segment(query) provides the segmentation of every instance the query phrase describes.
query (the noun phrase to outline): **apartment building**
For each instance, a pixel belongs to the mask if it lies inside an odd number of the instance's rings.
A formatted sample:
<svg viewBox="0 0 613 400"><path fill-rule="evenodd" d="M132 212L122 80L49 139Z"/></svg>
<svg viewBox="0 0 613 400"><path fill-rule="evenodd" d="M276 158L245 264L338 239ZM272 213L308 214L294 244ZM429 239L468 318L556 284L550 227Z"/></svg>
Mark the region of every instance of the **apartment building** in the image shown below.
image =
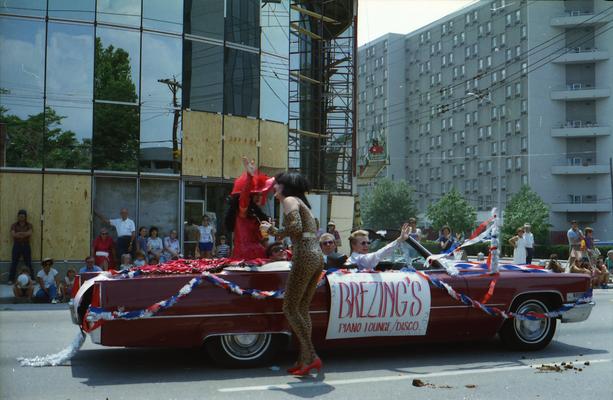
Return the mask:
<svg viewBox="0 0 613 400"><path fill-rule="evenodd" d="M608 48L613 41L613 32L607 30L613 14L613 6L602 0L529 2L497 0L477 2L403 37L396 44L388 39L387 48L401 44L405 53L386 57L404 65L404 78L391 81L404 90L404 98L387 101L387 110L401 110L393 118L390 111L384 112L383 118L389 120L387 147L395 149L404 146L405 158L389 157L389 165L379 174L391 177L390 171L406 171L393 177L406 180L415 188L420 212L455 186L479 211L482 219L493 205L504 208L509 198L524 185L530 185L550 206L554 238L560 240L571 219L593 226L599 237L605 239L613 237L613 220L609 160L613 153L612 124L610 90L613 71ZM370 74L358 74L360 118L359 135L361 144L370 132L368 112L376 102L366 81ZM380 39L361 47L360 55L378 50ZM359 68L366 68L369 58L359 57ZM365 188L375 183L367 177L362 179ZM392 137L391 130L399 126L403 132Z"/></svg>

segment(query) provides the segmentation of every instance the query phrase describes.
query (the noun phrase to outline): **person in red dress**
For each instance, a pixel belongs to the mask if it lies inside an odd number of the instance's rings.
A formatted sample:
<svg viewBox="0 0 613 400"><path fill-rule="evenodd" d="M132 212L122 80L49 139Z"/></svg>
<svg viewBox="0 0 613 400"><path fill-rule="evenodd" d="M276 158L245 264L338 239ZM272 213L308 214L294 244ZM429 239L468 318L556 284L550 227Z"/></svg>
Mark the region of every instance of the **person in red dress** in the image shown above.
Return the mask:
<svg viewBox="0 0 613 400"><path fill-rule="evenodd" d="M115 246L112 237L108 234L108 230L105 228L101 228L99 235L94 240L92 246L92 253L95 258L95 265L100 266L104 270L115 269Z"/></svg>
<svg viewBox="0 0 613 400"><path fill-rule="evenodd" d="M269 220L268 216L261 210L260 206L265 204L267 194L273 187L274 179L256 171L255 164L243 157L244 172L235 182L230 198L230 207L226 215L225 222L227 230L233 233L233 247L232 258L239 259L248 259L265 258L266 249L262 244L262 235L260 231L260 222Z"/></svg>

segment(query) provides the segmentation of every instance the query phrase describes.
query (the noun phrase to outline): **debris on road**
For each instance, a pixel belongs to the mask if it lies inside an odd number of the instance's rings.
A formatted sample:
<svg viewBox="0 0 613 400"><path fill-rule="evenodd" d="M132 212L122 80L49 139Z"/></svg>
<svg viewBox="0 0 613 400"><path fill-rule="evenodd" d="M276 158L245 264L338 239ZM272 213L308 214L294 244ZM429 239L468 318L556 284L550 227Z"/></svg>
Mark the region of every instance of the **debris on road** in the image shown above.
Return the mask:
<svg viewBox="0 0 613 400"><path fill-rule="evenodd" d="M572 370L582 372L584 368L579 368L574 366L572 362L561 362L560 365L556 364L544 364L535 368L540 372L562 372L566 370ZM584 364L586 366L590 365L589 361L585 361Z"/></svg>
<svg viewBox="0 0 613 400"><path fill-rule="evenodd" d="M465 386L465 387L470 389L474 389L478 386L475 384L468 384L466 385Z"/></svg>
<svg viewBox="0 0 613 400"><path fill-rule="evenodd" d="M446 385L436 385L429 383L423 381L419 379L413 379L412 384L413 386L418 387L426 387L435 388L452 389L453 387L454 386Z"/></svg>

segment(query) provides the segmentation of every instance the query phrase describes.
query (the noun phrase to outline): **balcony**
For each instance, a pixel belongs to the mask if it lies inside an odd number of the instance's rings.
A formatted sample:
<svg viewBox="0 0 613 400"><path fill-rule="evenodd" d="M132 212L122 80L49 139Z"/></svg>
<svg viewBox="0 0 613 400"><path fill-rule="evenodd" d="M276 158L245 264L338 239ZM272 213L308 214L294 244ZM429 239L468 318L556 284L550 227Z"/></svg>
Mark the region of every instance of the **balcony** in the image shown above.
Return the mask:
<svg viewBox="0 0 613 400"><path fill-rule="evenodd" d="M591 212L589 213L598 212L611 212L611 203L604 201L602 202L583 202L577 203L573 202L552 204L551 209L552 212Z"/></svg>
<svg viewBox="0 0 613 400"><path fill-rule="evenodd" d="M572 121L567 121L561 124L557 127L552 128L551 133L552 137L561 138L579 138L588 137L607 136L611 134L611 126L601 126L597 123L593 123L590 121L574 120Z"/></svg>
<svg viewBox="0 0 613 400"><path fill-rule="evenodd" d="M594 11L571 10L562 15L557 16L550 19L550 25L554 27L569 28L579 26L585 27L586 26L595 26L605 24L611 20L611 16L605 14L605 16L601 15L595 16Z"/></svg>
<svg viewBox="0 0 613 400"><path fill-rule="evenodd" d="M572 48L566 49L564 54L563 54L558 58L552 61L553 63L566 64L585 63L589 63L608 60L609 58L608 51L590 48L581 47Z"/></svg>
<svg viewBox="0 0 613 400"><path fill-rule="evenodd" d="M575 165L570 165L556 165L552 166L551 171L552 175L581 175L604 174L609 174L609 166L605 164L597 164Z"/></svg>
<svg viewBox="0 0 613 400"><path fill-rule="evenodd" d="M601 87L597 88L591 83L570 83L563 87L551 90L551 99L554 100L573 101L592 100L610 97L610 89Z"/></svg>

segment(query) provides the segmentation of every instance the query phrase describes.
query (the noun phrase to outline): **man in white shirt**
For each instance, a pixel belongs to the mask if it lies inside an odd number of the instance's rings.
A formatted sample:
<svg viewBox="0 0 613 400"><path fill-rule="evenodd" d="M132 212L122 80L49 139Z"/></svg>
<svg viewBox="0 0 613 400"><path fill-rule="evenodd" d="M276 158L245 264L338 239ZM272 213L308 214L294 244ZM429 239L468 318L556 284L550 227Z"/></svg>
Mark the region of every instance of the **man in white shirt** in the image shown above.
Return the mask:
<svg viewBox="0 0 613 400"><path fill-rule="evenodd" d="M95 215L99 217L105 224L113 226L116 230L117 234L117 257L121 258L122 254L129 254L133 256L133 254L135 247L136 229L134 221L128 218L128 208L121 208L120 213L120 218L113 219L109 219L95 210L94 211Z"/></svg>
<svg viewBox="0 0 613 400"><path fill-rule="evenodd" d="M38 301L57 303L57 299L59 283L58 271L52 267L53 263L53 259L49 258L44 258L41 263L43 268L37 275L37 281L40 287L40 289L36 292L35 297Z"/></svg>
<svg viewBox="0 0 613 400"><path fill-rule="evenodd" d="M525 241L526 253L526 264L531 264L533 258L534 252L534 237L531 231L531 226L529 223L525 223L524 226L524 233L523 237Z"/></svg>
<svg viewBox="0 0 613 400"><path fill-rule="evenodd" d="M345 265L355 265L360 270L365 270L374 269L380 261L382 259L392 254L395 248L401 243L407 240L410 234L411 229L409 224L404 224L401 229L400 237L375 252L370 253L368 252L370 243L367 231L361 230L356 231L351 234L349 240L350 240L351 254Z"/></svg>

